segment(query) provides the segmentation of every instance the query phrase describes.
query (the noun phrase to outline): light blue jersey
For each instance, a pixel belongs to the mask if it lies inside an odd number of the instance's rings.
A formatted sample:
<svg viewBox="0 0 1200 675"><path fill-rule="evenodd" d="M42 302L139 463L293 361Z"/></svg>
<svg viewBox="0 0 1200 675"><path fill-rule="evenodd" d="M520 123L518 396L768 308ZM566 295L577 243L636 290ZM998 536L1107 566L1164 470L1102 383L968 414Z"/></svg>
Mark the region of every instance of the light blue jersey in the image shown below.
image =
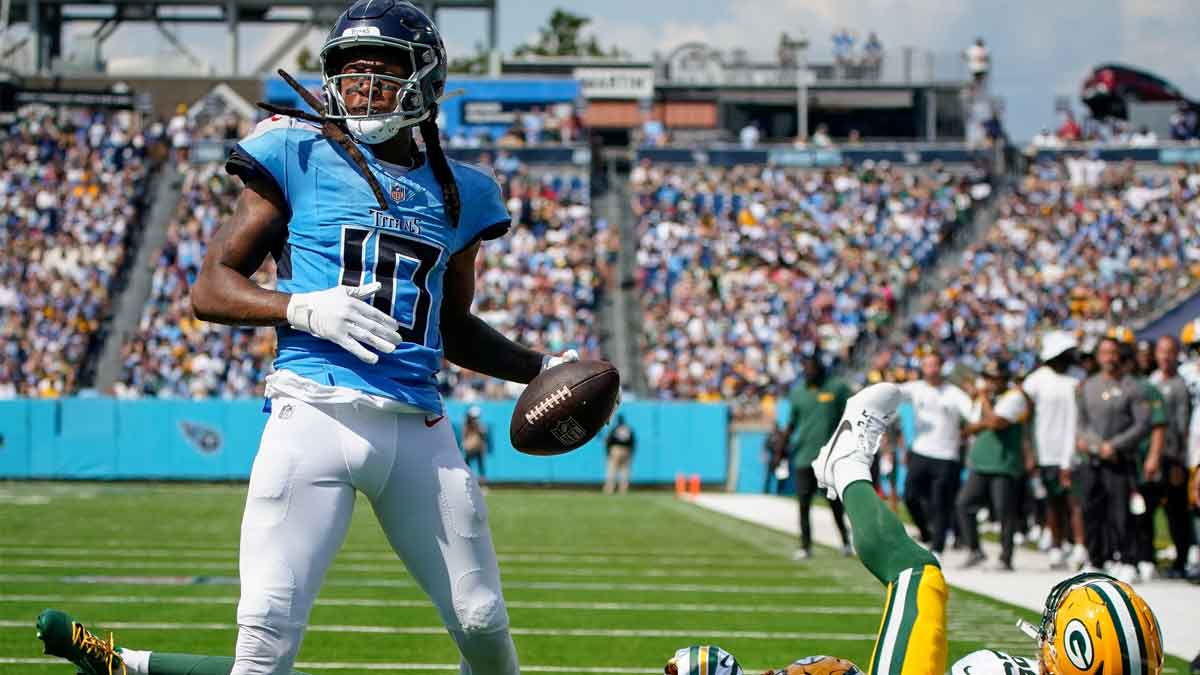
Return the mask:
<svg viewBox="0 0 1200 675"><path fill-rule="evenodd" d="M234 148L226 170L241 177L264 176L276 184L291 210L286 241L277 256L278 290L289 293L319 291L339 285L353 286L380 281L384 287L373 297L373 305L398 320L403 341L392 354L381 354L377 365L367 365L334 343L285 326L277 327L278 351L274 366L322 384L349 388L394 399L439 415L443 411L435 380L443 359L439 321L444 274L449 258L479 240L500 237L511 223L496 180L489 172L450 160L463 199L459 226L451 228L446 222L440 186L427 163L409 171L377 161L368 145L358 145L389 200L389 209L382 212L364 176L341 147L322 136L317 126L280 115L263 121Z"/></svg>

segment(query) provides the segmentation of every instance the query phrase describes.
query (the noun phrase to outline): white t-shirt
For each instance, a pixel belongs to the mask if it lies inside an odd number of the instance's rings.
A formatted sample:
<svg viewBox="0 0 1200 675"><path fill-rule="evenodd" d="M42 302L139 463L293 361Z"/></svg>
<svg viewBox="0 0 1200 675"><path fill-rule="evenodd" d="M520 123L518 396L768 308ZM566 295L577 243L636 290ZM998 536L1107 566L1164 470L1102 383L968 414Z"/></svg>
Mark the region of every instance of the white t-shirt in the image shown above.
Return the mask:
<svg viewBox="0 0 1200 675"><path fill-rule="evenodd" d="M916 436L912 441L912 452L932 459L960 461L961 423L970 414L972 402L969 396L957 386L944 382L936 387L923 380L901 383L900 389L904 397L912 403L914 409Z"/></svg>
<svg viewBox="0 0 1200 675"><path fill-rule="evenodd" d="M951 669L951 675L1037 675L1040 671L1038 660L1014 656L990 650L979 650L964 657L955 663Z"/></svg>
<svg viewBox="0 0 1200 675"><path fill-rule="evenodd" d="M1076 395L1079 380L1069 374L1061 374L1046 366L1041 366L1028 376L1023 383L1023 389L1034 405L1033 438L1039 466L1070 466L1070 460L1075 448L1078 413Z"/></svg>
<svg viewBox="0 0 1200 675"><path fill-rule="evenodd" d="M967 48L966 53L969 71L973 74L985 73L989 70L990 60L989 52L985 46L977 45L972 45Z"/></svg>
<svg viewBox="0 0 1200 675"><path fill-rule="evenodd" d="M1019 390L1011 389L1001 394L993 407L993 413L997 416L1003 418L1011 423L1018 423L1023 420L1028 411L1026 400ZM972 423L979 422L983 417L981 401L977 400L972 404L968 418Z"/></svg>

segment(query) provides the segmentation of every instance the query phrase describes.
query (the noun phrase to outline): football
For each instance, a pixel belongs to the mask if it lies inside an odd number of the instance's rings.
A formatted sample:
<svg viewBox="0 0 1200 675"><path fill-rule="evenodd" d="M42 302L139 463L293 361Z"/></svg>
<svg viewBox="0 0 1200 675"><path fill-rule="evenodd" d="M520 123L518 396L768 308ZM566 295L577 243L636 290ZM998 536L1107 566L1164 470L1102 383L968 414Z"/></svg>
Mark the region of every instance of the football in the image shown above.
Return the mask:
<svg viewBox="0 0 1200 675"><path fill-rule="evenodd" d="M514 448L523 453L535 455L557 455L576 449L595 436L609 420L618 402L620 379L618 371L610 362L592 360L565 363L546 370L529 383L516 403L510 426L510 439Z"/></svg>

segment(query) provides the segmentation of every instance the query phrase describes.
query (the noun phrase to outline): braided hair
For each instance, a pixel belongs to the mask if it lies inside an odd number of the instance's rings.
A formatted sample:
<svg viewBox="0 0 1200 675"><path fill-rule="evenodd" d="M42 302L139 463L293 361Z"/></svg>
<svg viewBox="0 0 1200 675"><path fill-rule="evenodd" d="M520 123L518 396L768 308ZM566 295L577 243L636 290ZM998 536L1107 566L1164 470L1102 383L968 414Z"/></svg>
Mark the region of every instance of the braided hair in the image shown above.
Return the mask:
<svg viewBox="0 0 1200 675"><path fill-rule="evenodd" d="M432 170L443 192L443 199L446 219L451 227L457 227L461 213L461 196L453 172L441 143L439 130L436 120L438 112L438 107L436 103L431 106L428 117L420 123L419 128L425 144L426 152Z"/></svg>
<svg viewBox="0 0 1200 675"><path fill-rule="evenodd" d="M323 136L333 141L345 150L368 183L381 209L386 211L389 207L384 191L348 131L343 120L331 119L321 112L311 113L300 109L276 105L260 101L257 106L267 112L302 119L320 125ZM438 109L435 102L430 108L427 118L420 123L419 127L431 168L443 192L443 199L446 218L451 227L457 227L461 212L461 196L451 167L440 141L440 134L436 121ZM324 107L319 99L281 68L276 72L315 111L322 111Z"/></svg>

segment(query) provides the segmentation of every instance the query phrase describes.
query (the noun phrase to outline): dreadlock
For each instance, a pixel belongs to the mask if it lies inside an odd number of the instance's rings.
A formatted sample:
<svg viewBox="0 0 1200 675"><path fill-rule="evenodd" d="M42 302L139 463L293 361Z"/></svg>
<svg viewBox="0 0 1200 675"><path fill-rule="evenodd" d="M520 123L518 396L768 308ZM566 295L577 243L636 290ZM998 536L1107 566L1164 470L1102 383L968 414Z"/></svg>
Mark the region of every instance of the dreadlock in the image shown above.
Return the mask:
<svg viewBox="0 0 1200 675"><path fill-rule="evenodd" d="M319 124L325 137L335 142L345 150L367 181L381 209L386 211L389 207L382 187L370 169L362 153L350 136L343 121L331 119L321 112L311 113L295 108L281 106L259 101L256 106L270 113L290 116ZM429 115L419 125L431 168L442 189L444 206L447 220L451 227L457 227L461 213L461 196L452 170L440 141L440 133L436 122L438 107L436 103L430 107ZM276 72L302 97L315 112L324 109L319 99L301 85L284 70L280 69Z"/></svg>
<svg viewBox="0 0 1200 675"><path fill-rule="evenodd" d="M451 227L457 227L461 212L461 196L453 173L441 144L439 129L436 122L438 111L436 102L430 109L428 117L420 123L419 128L425 144L426 152L432 170L442 189L444 206L447 221Z"/></svg>
<svg viewBox="0 0 1200 675"><path fill-rule="evenodd" d="M345 150L367 181L379 205L380 209L386 211L389 207L382 187L371 171L361 151L353 141L344 125L343 121L331 119L321 112L315 114L295 108L280 106L260 101L256 106L270 113L294 117L315 123L321 126L323 136L335 142ZM276 71L314 111L323 111L324 107L318 98L301 85L282 68Z"/></svg>

